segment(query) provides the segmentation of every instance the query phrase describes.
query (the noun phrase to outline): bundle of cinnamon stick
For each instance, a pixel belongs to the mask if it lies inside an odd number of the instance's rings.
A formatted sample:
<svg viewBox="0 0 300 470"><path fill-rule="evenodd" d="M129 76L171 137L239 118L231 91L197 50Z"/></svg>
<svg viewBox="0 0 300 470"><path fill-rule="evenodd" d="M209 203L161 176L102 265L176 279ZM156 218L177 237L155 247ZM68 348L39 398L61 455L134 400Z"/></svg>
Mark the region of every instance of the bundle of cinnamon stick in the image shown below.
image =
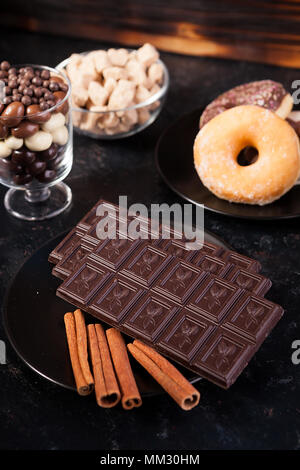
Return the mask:
<svg viewBox="0 0 300 470"><path fill-rule="evenodd" d="M141 406L142 400L132 370L127 351L127 347L131 354L150 374L179 405L184 410L190 410L198 404L200 399L200 394L170 362L150 347L137 340L127 346L120 332L114 328L110 328L105 331L100 324L92 324L86 325L83 313L78 308L74 313L70 312L65 314L64 319L70 358L77 390L80 395L89 395L94 388L97 404L102 407L109 408L115 406L120 400L124 409L130 409Z"/></svg>

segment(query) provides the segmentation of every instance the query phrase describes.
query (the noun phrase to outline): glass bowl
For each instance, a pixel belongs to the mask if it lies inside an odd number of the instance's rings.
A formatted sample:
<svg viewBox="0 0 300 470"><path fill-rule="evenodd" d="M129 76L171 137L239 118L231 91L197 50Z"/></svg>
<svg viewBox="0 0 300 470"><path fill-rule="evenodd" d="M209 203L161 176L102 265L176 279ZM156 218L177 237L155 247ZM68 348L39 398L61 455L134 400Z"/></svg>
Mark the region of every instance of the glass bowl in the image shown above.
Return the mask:
<svg viewBox="0 0 300 470"><path fill-rule="evenodd" d="M67 77L62 73L50 67L30 64L19 64L12 66L19 69L28 67L40 72L47 71L50 79L59 83L63 82L68 85L67 91L63 92L58 89L55 95L54 105L43 111L33 109L33 112L16 117L14 113L10 116L7 110L9 105L5 106L1 100L0 131L0 183L10 188L5 196L4 203L8 212L19 218L32 221L47 219L59 214L71 204L72 194L70 188L62 182L71 171L73 160L73 148L72 121L70 109L70 100L71 86ZM22 106L20 101L15 101L11 104L17 103Z"/></svg>
<svg viewBox="0 0 300 470"><path fill-rule="evenodd" d="M124 138L135 134L143 130L155 121L163 107L169 86L169 74L167 68L163 62L159 59L155 62L162 66L163 70L163 78L160 85L160 89L146 100L137 104L132 105L125 108L115 109L111 109L103 111L92 111L88 109L72 106L72 115L74 128L79 133L97 139L105 139L110 140ZM70 61L69 57L56 66L57 70L65 72L65 70ZM95 51L88 51L80 54L84 56ZM131 49L127 49L129 53L135 52Z"/></svg>

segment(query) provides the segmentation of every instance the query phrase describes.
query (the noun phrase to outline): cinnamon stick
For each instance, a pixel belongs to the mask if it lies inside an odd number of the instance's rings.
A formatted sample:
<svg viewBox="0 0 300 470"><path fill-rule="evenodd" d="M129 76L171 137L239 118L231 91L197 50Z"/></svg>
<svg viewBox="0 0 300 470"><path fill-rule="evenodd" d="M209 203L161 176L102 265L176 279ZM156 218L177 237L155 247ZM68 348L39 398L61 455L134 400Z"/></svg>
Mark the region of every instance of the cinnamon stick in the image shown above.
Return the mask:
<svg viewBox="0 0 300 470"><path fill-rule="evenodd" d="M174 366L166 359L150 347L138 340L134 340L133 343L126 345L133 356L150 374L180 406L184 410L189 410L198 405L200 398L200 394Z"/></svg>
<svg viewBox="0 0 300 470"><path fill-rule="evenodd" d="M91 393L92 389L90 385L86 381L83 374L79 360L77 343L76 328L74 316L73 312L69 312L64 315L64 320L69 351L71 362L73 372L77 390L80 395L87 395Z"/></svg>
<svg viewBox="0 0 300 470"><path fill-rule="evenodd" d="M95 390L96 400L99 406L107 408L110 408L116 405L120 401L121 396L118 384L115 375L105 335L104 330L100 324L93 325L91 323L88 327L88 334L90 355L92 363L95 383Z"/></svg>
<svg viewBox="0 0 300 470"><path fill-rule="evenodd" d="M81 368L84 377L87 384L92 388L94 383L94 380L90 370L88 359L87 342L87 334L84 316L80 309L76 309L74 313L75 322L76 330L77 343L78 355Z"/></svg>
<svg viewBox="0 0 300 470"><path fill-rule="evenodd" d="M141 398L131 367L125 343L123 338L120 332L113 328L106 330L106 334L113 362L121 389L122 397L121 401L123 408L127 410L132 408L141 406L142 402Z"/></svg>

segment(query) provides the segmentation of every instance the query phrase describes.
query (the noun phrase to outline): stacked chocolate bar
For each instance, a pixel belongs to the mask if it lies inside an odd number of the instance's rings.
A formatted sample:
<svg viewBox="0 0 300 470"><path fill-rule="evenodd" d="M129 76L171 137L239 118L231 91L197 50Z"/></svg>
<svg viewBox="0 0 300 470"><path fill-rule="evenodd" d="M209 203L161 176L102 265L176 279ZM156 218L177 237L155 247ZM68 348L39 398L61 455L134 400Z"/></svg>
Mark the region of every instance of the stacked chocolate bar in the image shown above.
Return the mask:
<svg viewBox="0 0 300 470"><path fill-rule="evenodd" d="M175 361L222 387L227 388L234 382L283 314L283 308L263 298L271 286L271 281L259 273L261 266L257 261L237 253L206 242L197 250L189 249L186 241L172 230L170 238L163 238L164 226L158 226L157 238L151 239L149 234L150 220L144 218L140 224L141 238L135 239L125 236L123 229L130 217L122 222L117 207L101 199L50 254L49 261L55 264L52 273L64 281L57 290L57 295L101 320L115 327L132 337L140 339ZM97 225L105 217L112 217L116 222L117 238L100 239L97 235ZM98 206L102 209L102 216L96 216Z"/></svg>

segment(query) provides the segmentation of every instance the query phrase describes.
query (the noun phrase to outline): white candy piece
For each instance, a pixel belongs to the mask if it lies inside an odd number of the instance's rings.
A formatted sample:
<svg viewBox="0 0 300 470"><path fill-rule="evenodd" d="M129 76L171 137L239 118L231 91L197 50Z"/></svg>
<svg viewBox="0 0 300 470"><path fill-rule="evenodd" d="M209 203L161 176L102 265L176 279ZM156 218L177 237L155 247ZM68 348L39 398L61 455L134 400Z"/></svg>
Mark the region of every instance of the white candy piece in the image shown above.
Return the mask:
<svg viewBox="0 0 300 470"><path fill-rule="evenodd" d="M143 124L149 120L151 116L150 112L145 108L140 108L142 109L138 109L138 120L139 124Z"/></svg>
<svg viewBox="0 0 300 470"><path fill-rule="evenodd" d="M53 113L48 121L47 121L41 126L44 131L48 132L52 132L56 129L63 126L65 123L65 116L61 113Z"/></svg>
<svg viewBox="0 0 300 470"><path fill-rule="evenodd" d="M135 92L135 85L131 82L127 80L120 80L111 95L109 99L108 107L113 110L117 109L121 109L129 106L132 102L134 98Z"/></svg>
<svg viewBox="0 0 300 470"><path fill-rule="evenodd" d="M111 112L109 113L107 113L100 118L97 124L99 128L112 128L118 125L119 123L119 119L116 114L117 113Z"/></svg>
<svg viewBox="0 0 300 470"><path fill-rule="evenodd" d="M117 84L117 82L114 78L110 77L106 80L105 79L104 85L103 85L106 90L106 92L107 90L109 97L115 88Z"/></svg>
<svg viewBox="0 0 300 470"><path fill-rule="evenodd" d="M149 78L152 82L157 83L161 82L163 77L163 68L161 64L157 63L153 63L149 68L148 72L148 76Z"/></svg>
<svg viewBox="0 0 300 470"><path fill-rule="evenodd" d="M153 63L157 61L159 57L158 51L151 44L147 43L137 50L137 57L140 62L145 66L143 67L148 67Z"/></svg>
<svg viewBox="0 0 300 470"><path fill-rule="evenodd" d="M79 66L82 62L82 58L84 57L79 54L74 53L70 56L70 60L69 64L76 66Z"/></svg>
<svg viewBox="0 0 300 470"><path fill-rule="evenodd" d="M78 76L79 65L78 65L75 63L70 62L66 67L66 72L71 82L74 83L76 80Z"/></svg>
<svg viewBox="0 0 300 470"><path fill-rule="evenodd" d="M83 57L82 63L81 63L79 67L79 71L85 73L83 74L89 75L93 77L93 79L96 79L98 75L98 71L96 69L94 59L95 54L91 53Z"/></svg>
<svg viewBox="0 0 300 470"><path fill-rule="evenodd" d="M113 66L117 66L124 67L128 59L129 54L127 50L123 48L117 49L110 48L107 52L108 57Z"/></svg>
<svg viewBox="0 0 300 470"><path fill-rule="evenodd" d="M120 67L113 66L111 67L105 68L102 73L105 80L106 80L109 78L114 78L115 80L126 79L127 79L127 73L125 69Z"/></svg>
<svg viewBox="0 0 300 470"><path fill-rule="evenodd" d="M106 68L110 67L112 65L109 59L106 51L100 50L98 51L96 51L94 56L93 58L96 70L99 74Z"/></svg>
<svg viewBox="0 0 300 470"><path fill-rule="evenodd" d="M69 134L68 135L68 130L66 126L62 126L62 127L57 128L52 132L53 142L63 146L64 145L67 143Z"/></svg>
<svg viewBox="0 0 300 470"><path fill-rule="evenodd" d="M134 83L139 84L146 86L150 85L149 84L149 80L146 74L145 68L144 67L139 61L132 59L127 62L126 67L127 73L128 71L128 76Z"/></svg>
<svg viewBox="0 0 300 470"><path fill-rule="evenodd" d="M152 96L158 92L161 88L158 84L155 84L150 91L150 95ZM157 109L160 105L160 101L158 100L156 101L150 105L149 106L149 110L153 110Z"/></svg>
<svg viewBox="0 0 300 470"><path fill-rule="evenodd" d="M124 115L121 119L122 123L126 126L133 127L138 121L138 115L137 110L133 108L134 109L127 110L124 114Z"/></svg>
<svg viewBox="0 0 300 470"><path fill-rule="evenodd" d="M94 105L101 106L105 105L108 99L109 94L108 93L106 89L99 83L95 81L91 81L89 85L88 90L88 95L91 101Z"/></svg>
<svg viewBox="0 0 300 470"><path fill-rule="evenodd" d="M17 138L12 135L5 139L4 143L11 149L19 149L23 144L23 139L21 138Z"/></svg>
<svg viewBox="0 0 300 470"><path fill-rule="evenodd" d="M81 129L86 130L93 132L97 132L97 123L101 118L102 114L98 114L101 112L105 112L107 110L107 106L98 106L90 105L89 110L94 112L89 113L85 113L87 114L84 120L80 126Z"/></svg>
<svg viewBox="0 0 300 470"><path fill-rule="evenodd" d="M95 80L95 76L91 74L87 73L83 72L85 73L80 74L78 80L74 82L75 84L75 86L81 87L87 89L90 83L91 82Z"/></svg>
<svg viewBox="0 0 300 470"><path fill-rule="evenodd" d="M11 154L12 150L12 149L5 144L5 142L1 141L0 142L0 158L5 158L7 157Z"/></svg>
<svg viewBox="0 0 300 470"><path fill-rule="evenodd" d="M84 107L88 99L88 92L85 88L78 86L76 86L72 88L72 100L76 108L77 107Z"/></svg>
<svg viewBox="0 0 300 470"><path fill-rule="evenodd" d="M25 143L29 150L36 151L43 151L47 149L51 146L53 140L52 135L48 132L43 131L39 131L37 132L31 136L25 139Z"/></svg>
<svg viewBox="0 0 300 470"><path fill-rule="evenodd" d="M139 85L136 90L135 100L139 103L141 103L147 100L151 95L150 91L142 85Z"/></svg>

